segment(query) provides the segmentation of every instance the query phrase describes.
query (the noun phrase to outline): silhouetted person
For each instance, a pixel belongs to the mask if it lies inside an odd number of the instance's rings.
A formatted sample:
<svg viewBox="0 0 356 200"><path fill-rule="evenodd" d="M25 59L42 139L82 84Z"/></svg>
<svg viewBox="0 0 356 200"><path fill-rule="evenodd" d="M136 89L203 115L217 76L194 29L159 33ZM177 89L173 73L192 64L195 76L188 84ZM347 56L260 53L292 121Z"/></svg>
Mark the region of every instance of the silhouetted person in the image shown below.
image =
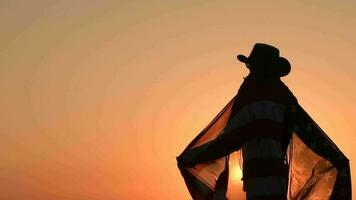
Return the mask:
<svg viewBox="0 0 356 200"><path fill-rule="evenodd" d="M247 199L279 200L286 199L288 187L288 165L286 157L287 147L289 143L291 135L288 125L288 118L285 113L293 95L279 78L288 75L291 68L289 62L284 58L279 56L279 49L266 44L256 43L249 57L238 55L238 60L245 63L250 72L243 82L238 92L240 98L237 103L233 106L229 121L222 133L215 139L198 147L192 149L183 156L178 158L179 163L184 166L190 167L194 166L198 163L210 161L227 155L235 151L242 149L243 163L243 176L244 190L246 191Z"/></svg>

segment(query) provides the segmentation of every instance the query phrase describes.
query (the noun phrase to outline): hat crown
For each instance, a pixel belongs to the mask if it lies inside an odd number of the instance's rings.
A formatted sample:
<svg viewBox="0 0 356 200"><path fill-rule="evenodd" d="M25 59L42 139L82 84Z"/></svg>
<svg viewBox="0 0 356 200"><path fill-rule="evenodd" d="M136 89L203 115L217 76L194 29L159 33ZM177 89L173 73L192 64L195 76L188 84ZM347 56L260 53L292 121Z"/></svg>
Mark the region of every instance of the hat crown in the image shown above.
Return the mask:
<svg viewBox="0 0 356 200"><path fill-rule="evenodd" d="M275 60L279 58L279 51L277 48L267 44L261 43L256 43L253 48L248 58L249 61L259 60L262 61L271 61Z"/></svg>

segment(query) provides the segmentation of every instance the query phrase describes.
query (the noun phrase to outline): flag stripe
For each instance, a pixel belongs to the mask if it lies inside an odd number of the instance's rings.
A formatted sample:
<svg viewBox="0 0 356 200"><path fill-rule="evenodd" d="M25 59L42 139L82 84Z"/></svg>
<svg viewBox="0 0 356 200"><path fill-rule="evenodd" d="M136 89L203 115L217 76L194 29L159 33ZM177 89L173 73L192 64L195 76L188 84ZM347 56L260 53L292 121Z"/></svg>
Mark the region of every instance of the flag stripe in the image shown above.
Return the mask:
<svg viewBox="0 0 356 200"><path fill-rule="evenodd" d="M232 117L227 125L226 124L225 130L229 131L246 125L252 122L257 119L257 120L262 119L267 119L272 120L278 122L282 122L284 117L285 108L286 106L282 104L275 102L266 100L262 100L260 101L256 101L248 104L244 106Z"/></svg>
<svg viewBox="0 0 356 200"><path fill-rule="evenodd" d="M288 168L283 159L275 158L261 158L257 159L253 159L249 160L243 162L243 179L245 180L253 178L269 176L288 176Z"/></svg>
<svg viewBox="0 0 356 200"><path fill-rule="evenodd" d="M263 177L245 180L245 185L247 189L248 198L253 198L265 196L276 195L282 195L287 193L288 185L288 179L284 177L272 176L268 176L270 177Z"/></svg>
<svg viewBox="0 0 356 200"><path fill-rule="evenodd" d="M253 140L252 140L245 143L244 144L242 148L242 153L244 161L247 161L251 159L262 158L268 158L266 157L273 158L278 158L283 159L283 155L280 141L274 140L276 139L266 138L261 138Z"/></svg>

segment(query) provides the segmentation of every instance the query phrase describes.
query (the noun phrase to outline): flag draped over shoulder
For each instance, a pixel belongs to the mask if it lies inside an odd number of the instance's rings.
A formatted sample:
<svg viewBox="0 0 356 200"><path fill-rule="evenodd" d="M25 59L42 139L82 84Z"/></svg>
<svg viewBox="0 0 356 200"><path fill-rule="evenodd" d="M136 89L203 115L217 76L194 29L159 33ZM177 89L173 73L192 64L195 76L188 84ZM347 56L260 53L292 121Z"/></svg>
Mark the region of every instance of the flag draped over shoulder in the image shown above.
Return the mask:
<svg viewBox="0 0 356 200"><path fill-rule="evenodd" d="M345 156L317 124L298 103L294 100L288 108L289 123L290 133L288 149L289 176L288 193L288 199L294 200L315 199L322 200L326 199L345 200L351 200L351 182L349 162ZM190 194L194 200L214 200L227 199L226 194L228 182L229 154L214 160L197 164L193 167L186 167L178 164L179 169L184 179ZM245 96L240 87L239 93L230 100L227 104L217 115L193 140L180 155L181 156L193 149L216 139L220 134L224 134L224 129L228 123L244 104ZM245 200L245 197L240 198Z"/></svg>

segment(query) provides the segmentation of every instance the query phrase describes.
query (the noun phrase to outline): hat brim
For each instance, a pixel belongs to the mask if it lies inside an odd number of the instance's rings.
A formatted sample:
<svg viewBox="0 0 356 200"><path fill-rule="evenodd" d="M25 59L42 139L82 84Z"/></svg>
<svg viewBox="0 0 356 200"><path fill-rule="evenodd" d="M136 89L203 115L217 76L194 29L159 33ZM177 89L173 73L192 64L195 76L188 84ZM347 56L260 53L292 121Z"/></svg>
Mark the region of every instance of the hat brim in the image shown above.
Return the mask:
<svg viewBox="0 0 356 200"><path fill-rule="evenodd" d="M238 60L244 63L247 63L248 59L246 56L242 55L238 55L237 58Z"/></svg>
<svg viewBox="0 0 356 200"><path fill-rule="evenodd" d="M277 64L276 68L275 66L276 73L279 77L283 77L289 74L291 70L291 66L289 62L286 58L282 57L279 57Z"/></svg>

